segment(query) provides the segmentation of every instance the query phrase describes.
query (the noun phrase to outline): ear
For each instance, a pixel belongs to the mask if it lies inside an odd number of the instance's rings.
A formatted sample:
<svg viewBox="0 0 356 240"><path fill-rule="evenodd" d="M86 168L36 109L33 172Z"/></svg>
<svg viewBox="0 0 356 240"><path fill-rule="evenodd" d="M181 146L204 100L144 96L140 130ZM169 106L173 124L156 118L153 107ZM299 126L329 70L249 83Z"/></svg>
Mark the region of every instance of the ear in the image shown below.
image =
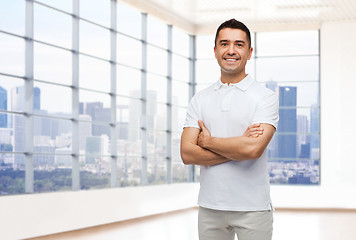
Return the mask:
<svg viewBox="0 0 356 240"><path fill-rule="evenodd" d="M250 47L248 57L248 59L249 61L252 55L253 49L253 47Z"/></svg>
<svg viewBox="0 0 356 240"><path fill-rule="evenodd" d="M214 48L214 54L215 58L217 58L216 54L217 56L217 51L216 53L217 50L215 45Z"/></svg>

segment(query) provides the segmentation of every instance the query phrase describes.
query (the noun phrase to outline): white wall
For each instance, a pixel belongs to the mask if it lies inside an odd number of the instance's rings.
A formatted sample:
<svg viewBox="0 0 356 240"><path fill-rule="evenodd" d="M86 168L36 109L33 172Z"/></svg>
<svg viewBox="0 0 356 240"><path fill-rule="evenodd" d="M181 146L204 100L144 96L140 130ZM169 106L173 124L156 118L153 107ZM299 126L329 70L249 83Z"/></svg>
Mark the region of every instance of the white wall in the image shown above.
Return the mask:
<svg viewBox="0 0 356 240"><path fill-rule="evenodd" d="M174 184L172 185L167 185L140 187L110 189L70 192L48 193L0 197L0 239L4 240L13 239L20 239L67 231L77 229L124 220L188 208L194 206L197 200L198 184Z"/></svg>
<svg viewBox="0 0 356 240"><path fill-rule="evenodd" d="M321 28L321 185L304 187L296 186L272 186L271 191L272 198L275 207L332 208L356 208L356 128L355 124L356 112L356 22L351 23L324 23ZM199 184L174 184L172 185L86 191L12 196L0 197L0 239L17 239L59 232L102 224L195 206Z"/></svg>
<svg viewBox="0 0 356 240"><path fill-rule="evenodd" d="M321 27L321 120L321 185L317 187L313 186L308 187L292 186L272 186L272 196L275 206L280 207L320 207L343 208L356 208L356 94L356 22L350 22L348 23L324 23Z"/></svg>

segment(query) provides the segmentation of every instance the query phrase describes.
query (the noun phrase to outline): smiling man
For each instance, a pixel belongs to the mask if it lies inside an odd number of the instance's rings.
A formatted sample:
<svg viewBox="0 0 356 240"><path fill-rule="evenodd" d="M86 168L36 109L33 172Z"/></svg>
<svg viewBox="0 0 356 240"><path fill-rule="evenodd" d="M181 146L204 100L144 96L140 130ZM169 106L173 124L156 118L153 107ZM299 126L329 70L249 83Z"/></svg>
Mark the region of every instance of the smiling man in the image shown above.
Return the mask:
<svg viewBox="0 0 356 240"><path fill-rule="evenodd" d="M272 236L272 224L273 220L267 164L267 158L266 149L277 127L278 121L278 98L273 92L251 78L245 71L246 63L251 57L253 50L251 44L250 31L244 24L234 19L222 23L217 30L214 49L215 57L221 69L221 77L217 82L196 94L192 99L189 105L185 124L181 139L181 157L185 164L201 165L199 200L199 217L198 222L200 240L233 240L236 234L239 240L270 240Z"/></svg>

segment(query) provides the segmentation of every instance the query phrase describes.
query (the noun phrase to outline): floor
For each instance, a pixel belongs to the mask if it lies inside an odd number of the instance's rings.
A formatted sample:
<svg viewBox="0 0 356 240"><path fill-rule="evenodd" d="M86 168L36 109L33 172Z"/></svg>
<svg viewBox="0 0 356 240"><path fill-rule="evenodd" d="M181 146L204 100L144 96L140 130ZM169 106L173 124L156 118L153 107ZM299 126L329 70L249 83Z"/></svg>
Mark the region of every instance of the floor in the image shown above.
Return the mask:
<svg viewBox="0 0 356 240"><path fill-rule="evenodd" d="M106 225L75 231L30 239L32 240L93 240L158 240L198 240L197 225L197 209L193 208L187 210L134 220ZM274 215L274 227L273 240L356 240L356 211L336 210L317 211L297 210L277 210Z"/></svg>

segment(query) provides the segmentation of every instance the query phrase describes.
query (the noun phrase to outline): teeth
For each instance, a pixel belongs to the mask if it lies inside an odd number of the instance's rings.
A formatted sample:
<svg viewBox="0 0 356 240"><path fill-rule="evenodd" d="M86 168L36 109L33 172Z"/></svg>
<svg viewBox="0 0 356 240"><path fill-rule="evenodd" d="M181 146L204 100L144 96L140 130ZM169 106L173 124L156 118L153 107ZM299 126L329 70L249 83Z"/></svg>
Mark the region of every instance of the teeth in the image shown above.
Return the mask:
<svg viewBox="0 0 356 240"><path fill-rule="evenodd" d="M237 61L237 59L226 59L226 61Z"/></svg>

